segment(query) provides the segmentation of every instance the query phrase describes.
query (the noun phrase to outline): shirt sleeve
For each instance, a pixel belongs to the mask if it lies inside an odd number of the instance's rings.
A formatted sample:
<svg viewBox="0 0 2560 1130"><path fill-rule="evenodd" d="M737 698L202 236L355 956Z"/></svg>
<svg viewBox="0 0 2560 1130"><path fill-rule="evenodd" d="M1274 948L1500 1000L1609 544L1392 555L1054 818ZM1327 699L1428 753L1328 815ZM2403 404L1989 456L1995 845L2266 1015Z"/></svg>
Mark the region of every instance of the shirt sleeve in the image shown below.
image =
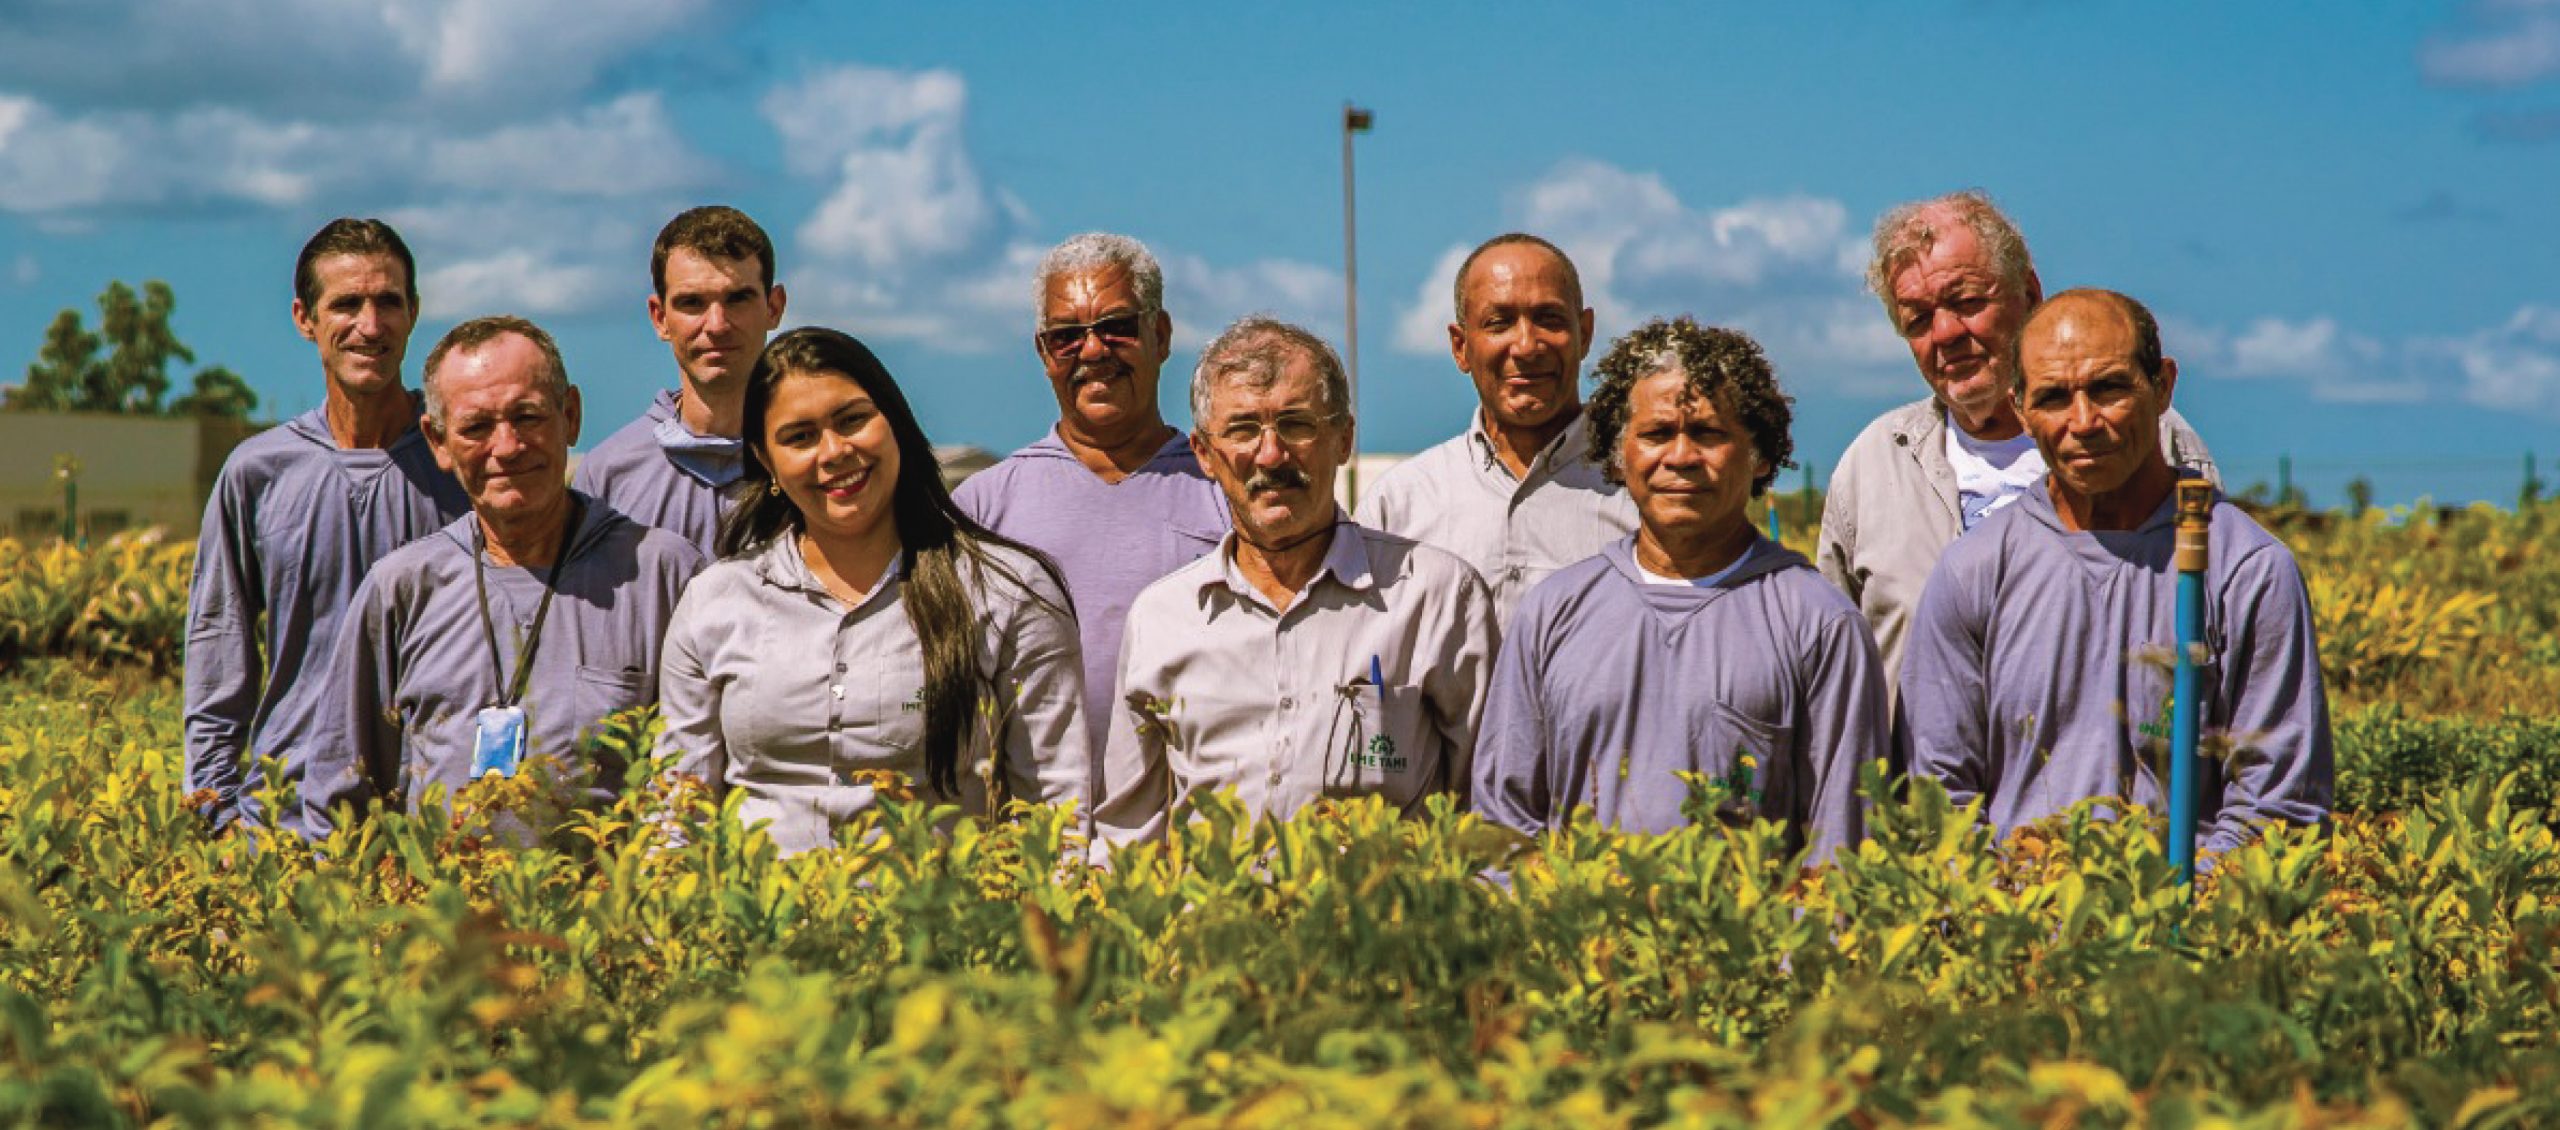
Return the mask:
<svg viewBox="0 0 2560 1130"><path fill-rule="evenodd" d="M678 600L664 639L658 689L662 729L655 748L657 756L674 760L670 771L698 779L715 798L725 793L728 756L720 723L722 686L707 675L706 656L713 647L706 604L711 603L713 585L696 585Z"/></svg>
<svg viewBox="0 0 2560 1130"><path fill-rule="evenodd" d="M326 838L334 827L330 813L342 803L351 806L359 817L369 801L396 788L402 766L402 730L392 708L397 680L395 645L398 630L392 615L393 595L369 578L361 584L347 612L330 659L334 682L345 698L336 715L334 739L318 743L309 760L301 796L306 834L315 839Z"/></svg>
<svg viewBox="0 0 2560 1130"><path fill-rule="evenodd" d="M208 791L215 795L204 811L220 827L226 827L239 817L248 741L264 681L256 629L265 608L253 510L236 474L221 475L202 522L189 598L184 663L184 782L190 793Z"/></svg>
<svg viewBox="0 0 2560 1130"><path fill-rule="evenodd" d="M1002 746L1014 796L1049 804L1077 802L1080 822L1091 825L1091 798L1087 797L1090 744L1084 710L1083 667L1077 625L1069 613L1067 595L1037 561L1019 561L1007 566L1022 572L1019 587L996 577L992 588L1014 602L1005 637L998 641L999 669L995 674L1005 721Z"/></svg>
<svg viewBox="0 0 2560 1130"><path fill-rule="evenodd" d="M1517 610L1508 636L1502 642L1485 697L1480 739L1472 775L1472 806L1485 820L1532 834L1546 827L1554 815L1555 798L1550 795L1548 766L1550 734L1543 697L1544 653L1531 642L1545 635L1546 608L1533 599Z"/></svg>
<svg viewBox="0 0 2560 1130"><path fill-rule="evenodd" d="M1133 609L1123 641L1117 686L1124 700L1112 704L1105 728L1102 793L1095 807L1093 862L1105 865L1111 846L1161 838L1165 834L1171 787L1165 742L1174 725L1169 713L1179 705L1171 703L1157 671L1139 671L1130 659L1141 653L1144 629L1138 621L1146 604L1143 599ZM1130 702L1163 704L1159 712L1146 716L1146 726L1139 725L1141 714Z"/></svg>
<svg viewBox="0 0 2560 1130"><path fill-rule="evenodd" d="M1989 699L1983 613L1990 603L1965 590L1972 579L1964 569L1947 567L1956 560L1945 556L1931 576L1908 626L1898 697L1909 746L1912 776L1938 780L1959 807L1993 792L1998 771L1987 722Z"/></svg>
<svg viewBox="0 0 2560 1130"><path fill-rule="evenodd" d="M1854 569L1857 533L1850 505L1855 483L1846 459L1835 474L1825 497L1814 560L1821 575L1849 597L1853 606L1863 607L1861 596L1863 582Z"/></svg>
<svg viewBox="0 0 2560 1130"><path fill-rule="evenodd" d="M2330 722L2309 601L2298 567L2284 554L2263 549L2243 569L2255 575L2226 598L2225 698L2230 704L2225 732L2233 748L2224 777L2222 803L2203 849L2217 853L2242 845L2255 835L2255 826L2276 821L2308 826L2322 821L2331 809L2335 775Z"/></svg>
<svg viewBox="0 0 2560 1130"><path fill-rule="evenodd" d="M1440 651L1424 675L1425 700L1429 717L1448 759L1431 791L1450 791L1464 808L1467 804L1485 707L1500 646L1493 596L1489 587L1472 569L1461 567L1459 591L1447 610Z"/></svg>
<svg viewBox="0 0 2560 1130"><path fill-rule="evenodd" d="M1796 815L1814 848L1813 863L1827 862L1837 850L1857 844L1863 837L1863 805L1856 791L1862 766L1887 756L1890 747L1881 660L1872 638L1855 614L1845 609L1819 629L1805 675L1805 717L1795 729L1798 763L1810 774L1802 811Z"/></svg>

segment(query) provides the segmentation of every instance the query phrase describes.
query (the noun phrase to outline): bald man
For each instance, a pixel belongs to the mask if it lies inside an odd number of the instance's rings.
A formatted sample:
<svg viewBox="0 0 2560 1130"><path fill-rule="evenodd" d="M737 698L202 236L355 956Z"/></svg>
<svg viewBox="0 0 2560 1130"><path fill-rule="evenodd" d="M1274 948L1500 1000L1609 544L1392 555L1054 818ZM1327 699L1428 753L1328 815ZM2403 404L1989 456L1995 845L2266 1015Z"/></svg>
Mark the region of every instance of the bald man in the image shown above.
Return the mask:
<svg viewBox="0 0 2560 1130"><path fill-rule="evenodd" d="M1454 288L1455 319L1448 327L1453 362L1472 381L1478 405L1466 431L1381 474L1359 505L1362 524L1452 552L1475 568L1493 588L1498 614L1505 619L1530 588L1565 566L1592 556L1635 531L1635 504L1589 455L1579 384L1595 323L1573 263L1555 244L1533 235L1512 232L1484 242L1462 262Z"/></svg>
<svg viewBox="0 0 2560 1130"><path fill-rule="evenodd" d="M2024 318L2005 369L2012 407L2051 470L2047 478L1948 547L1927 583L1911 625L1900 690L1912 745L1912 772L1942 781L1958 805L1982 798L1985 819L2003 833L2091 797L2120 796L2161 808L2175 642L2174 487L2183 474L2166 456L2162 417L2176 388L2177 365L2162 353L2156 321L2138 301L2106 290L2073 290L2052 298ZM2329 811L2334 781L2330 728L2310 607L2301 573L2286 547L2229 502L2218 498L2211 512L2211 558L2206 580L2205 734L2229 742L2229 758L2204 760L2197 822L2209 854L2240 846L2267 822L2316 823Z"/></svg>

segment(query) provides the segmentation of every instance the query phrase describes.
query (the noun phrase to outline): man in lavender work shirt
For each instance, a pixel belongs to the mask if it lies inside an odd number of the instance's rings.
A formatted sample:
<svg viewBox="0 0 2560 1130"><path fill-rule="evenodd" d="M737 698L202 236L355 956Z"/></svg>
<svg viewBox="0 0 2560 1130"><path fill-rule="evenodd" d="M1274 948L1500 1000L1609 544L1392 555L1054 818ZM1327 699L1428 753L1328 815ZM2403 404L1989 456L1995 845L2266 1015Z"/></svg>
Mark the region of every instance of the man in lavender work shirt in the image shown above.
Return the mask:
<svg viewBox="0 0 2560 1130"><path fill-rule="evenodd" d="M773 242L753 220L734 208L713 205L694 208L674 217L659 233L652 251L653 292L646 306L657 335L671 346L680 387L659 393L642 415L600 443L580 461L572 483L579 491L642 523L675 532L712 557L725 503L721 492L741 476L744 447L739 435L745 379L786 308L787 292L775 280Z"/></svg>
<svg viewBox="0 0 2560 1130"><path fill-rule="evenodd" d="M619 790L621 765L588 760L583 738L604 715L656 702L662 638L678 598L705 558L680 536L634 521L568 488L561 473L580 422L580 401L550 335L522 319L500 316L464 321L439 342L427 361L425 427L440 463L455 472L471 498L472 514L385 557L367 576L352 602L331 662L341 691L339 739L314 756L303 800L308 834L326 836L341 803L359 810L373 796L400 798L414 812L434 785L455 792L489 774L533 775L559 788L547 803L602 803ZM525 813L510 812L501 828L521 836ZM520 743L492 743L507 732L521 735Z"/></svg>
<svg viewBox="0 0 2560 1130"><path fill-rule="evenodd" d="M413 256L395 231L379 220L338 219L308 240L297 259L292 314L299 332L317 346L326 381L324 405L242 443L225 461L206 507L189 601L184 683L185 779L188 790L212 796L205 809L222 828L259 811L252 758L277 758L286 784L303 782L314 752L332 739L337 694L325 668L346 606L368 568L384 555L458 517L468 507L460 485L437 465L417 426L418 400L402 381L401 366L418 307ZM300 830L300 810L290 806L274 816L288 830Z"/></svg>
<svg viewBox="0 0 2560 1130"><path fill-rule="evenodd" d="M1036 276L1037 328L1033 341L1059 406L1060 418L1052 433L964 482L953 498L978 523L1044 553L1060 568L1077 617L1094 747L1099 752L1104 720L1115 712L1116 677L1124 621L1140 589L1208 552L1226 532L1229 523L1219 488L1205 476L1184 437L1164 421L1159 405L1159 381L1172 333L1159 264L1141 243L1124 236L1091 232L1068 239L1045 255Z"/></svg>
<svg viewBox="0 0 2560 1130"><path fill-rule="evenodd" d="M2092 797L2125 796L2158 808L2175 648L2174 487L2184 472L2166 458L2163 417L2176 384L2177 364L2162 353L2156 321L2137 301L2108 291L2076 290L2056 296L2028 315L2013 344L2007 389L2050 470L2047 480L1949 546L1930 577L1913 618L1900 693L1912 744L1912 772L1941 780L1958 803L1983 800L1985 820L2003 832ZM2335 778L2329 721L2306 587L2287 548L2227 501L2217 500L2211 514L2202 710L2206 732L2228 737L2230 757L2204 759L2197 818L2209 853L2238 847L2266 822L2316 823L2328 812Z"/></svg>
<svg viewBox="0 0 2560 1130"><path fill-rule="evenodd" d="M1557 824L1586 804L1603 823L1628 831L1658 832L1684 825L1682 771L1706 777L1722 819L1778 819L1822 858L1862 837L1856 788L1859 766L1887 754L1888 728L1880 660L1857 609L1799 555L1760 536L1745 512L1749 499L1765 491L1791 454L1789 405L1758 346L1742 334L1681 319L1648 323L1619 341L1601 363L1589 413L1591 457L1632 495L1641 523L1637 533L1550 577L1528 593L1507 627L1479 739L1474 792L1477 810L1491 820L1526 832Z"/></svg>

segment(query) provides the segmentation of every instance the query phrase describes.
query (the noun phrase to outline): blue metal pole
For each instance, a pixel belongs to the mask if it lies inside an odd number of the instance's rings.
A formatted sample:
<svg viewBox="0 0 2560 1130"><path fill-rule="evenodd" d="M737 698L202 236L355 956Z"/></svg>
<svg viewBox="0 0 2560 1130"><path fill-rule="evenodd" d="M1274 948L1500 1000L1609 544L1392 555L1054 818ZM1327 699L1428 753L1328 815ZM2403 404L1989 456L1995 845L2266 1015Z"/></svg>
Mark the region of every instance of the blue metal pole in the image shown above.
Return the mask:
<svg viewBox="0 0 2560 1130"><path fill-rule="evenodd" d="M2196 825L2201 688L2199 667L2204 645L2204 577L2209 558L2209 520L2214 491L2209 483L2191 478L2178 482L2175 563L2178 573L2176 616L2177 641L2173 685L2168 801L2170 832L2168 855L2179 886L2191 885L2195 867Z"/></svg>

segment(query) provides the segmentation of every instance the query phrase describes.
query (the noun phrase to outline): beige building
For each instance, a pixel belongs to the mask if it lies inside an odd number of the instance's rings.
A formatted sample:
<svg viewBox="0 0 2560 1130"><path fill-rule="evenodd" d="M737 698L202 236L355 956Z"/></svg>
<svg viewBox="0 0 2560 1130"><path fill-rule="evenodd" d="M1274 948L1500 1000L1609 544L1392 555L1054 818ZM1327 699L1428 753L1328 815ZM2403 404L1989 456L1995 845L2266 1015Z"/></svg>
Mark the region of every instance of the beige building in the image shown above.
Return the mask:
<svg viewBox="0 0 2560 1130"><path fill-rule="evenodd" d="M266 426L235 421L95 413L0 412L0 535L41 538L62 533L66 489L56 470L66 456L73 462L80 533L99 538L125 529L158 526L192 537L201 522L204 507L224 459L243 440Z"/></svg>

